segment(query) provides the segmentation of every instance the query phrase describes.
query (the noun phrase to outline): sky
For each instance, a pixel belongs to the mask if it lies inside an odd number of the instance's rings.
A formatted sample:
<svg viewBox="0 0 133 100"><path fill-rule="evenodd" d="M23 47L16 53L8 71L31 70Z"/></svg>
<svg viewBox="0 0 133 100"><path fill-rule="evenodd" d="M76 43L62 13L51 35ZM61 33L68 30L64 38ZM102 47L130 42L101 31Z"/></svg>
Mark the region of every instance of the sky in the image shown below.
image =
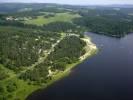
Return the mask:
<svg viewBox="0 0 133 100"><path fill-rule="evenodd" d="M0 4L2 2L17 2L32 3L52 3L65 4L80 5L103 5L118 4L133 4L133 0L0 0Z"/></svg>

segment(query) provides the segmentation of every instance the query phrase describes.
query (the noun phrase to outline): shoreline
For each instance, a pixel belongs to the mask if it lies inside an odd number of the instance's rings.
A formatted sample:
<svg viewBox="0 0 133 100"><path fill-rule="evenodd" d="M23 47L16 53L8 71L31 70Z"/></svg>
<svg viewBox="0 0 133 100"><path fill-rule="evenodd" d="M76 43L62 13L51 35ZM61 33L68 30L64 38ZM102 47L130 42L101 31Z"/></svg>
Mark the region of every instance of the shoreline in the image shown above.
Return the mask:
<svg viewBox="0 0 133 100"><path fill-rule="evenodd" d="M28 81L29 80L25 81L18 78L18 74L13 72L10 70L8 70L8 74L9 73L11 77L0 82L1 85L5 86L10 83L8 82L13 82L17 84L17 88L12 92L11 93L9 92L4 92L6 93L2 94L2 97L7 97L7 100L26 100L36 93L37 92L45 89L59 80L64 78L70 74L73 69L74 68L81 63L87 59L90 58L97 53L98 50L96 46L92 41L91 43L91 38L88 36L86 34L84 38L80 38L80 39L85 41L86 43L86 44L83 49L86 51L85 54L82 55L77 62L71 64L67 64L66 67L67 68L63 71L57 71L53 72L50 80L46 80L48 81L45 83L40 84Z"/></svg>
<svg viewBox="0 0 133 100"><path fill-rule="evenodd" d="M94 43L93 44L90 37L85 35L85 37L81 39L84 40L86 42L86 46L85 47L86 53L79 58L80 60L77 62L72 64L68 64L66 69L63 71L58 72L54 75L53 75L51 80L46 84L41 86L37 89L33 91L33 92L28 95L27 95L25 99L28 100L28 98L38 91L41 90L43 90L47 88L59 80L64 78L70 74L73 68L80 64L87 59L91 58L91 57L97 53L98 49Z"/></svg>
<svg viewBox="0 0 133 100"><path fill-rule="evenodd" d="M46 87L45 88L49 87L48 86L61 79L68 75L69 75L69 74L73 68L80 64L85 60L91 57L96 54L98 50L97 49L96 45L90 41L92 40L87 36L84 36L86 37L81 39L84 40L87 44L88 45L84 47L87 49L87 50L85 54L80 57L80 60L75 63L71 64L68 64L66 69L64 71L56 72L58 73L53 76L51 81L49 82L48 83ZM88 50L88 49L90 46L91 48Z"/></svg>

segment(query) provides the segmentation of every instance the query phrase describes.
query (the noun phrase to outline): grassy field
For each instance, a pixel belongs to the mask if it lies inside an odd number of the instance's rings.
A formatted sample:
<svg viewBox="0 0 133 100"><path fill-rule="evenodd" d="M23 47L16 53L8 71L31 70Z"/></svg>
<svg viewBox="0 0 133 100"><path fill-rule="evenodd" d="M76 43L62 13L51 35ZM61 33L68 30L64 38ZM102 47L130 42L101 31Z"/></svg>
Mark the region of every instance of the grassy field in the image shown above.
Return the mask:
<svg viewBox="0 0 133 100"><path fill-rule="evenodd" d="M39 16L35 19L30 19L23 22L27 24L32 24L42 26L40 25L47 24L53 22L60 21L67 22L71 22L72 20L72 19L80 17L81 16L77 14L63 13L58 13L53 17L46 18L43 16Z"/></svg>
<svg viewBox="0 0 133 100"><path fill-rule="evenodd" d="M21 80L16 77L14 77L7 80L3 80L5 81L0 82L0 85L4 86L2 87L5 88L5 92L1 95L5 98L6 96L6 99L2 99L0 96L0 100L25 100L25 98L29 95L31 95L29 94L36 90L40 88L40 86L38 85L34 85L28 84L28 82ZM11 83L12 82L13 82L17 84L17 89L15 91L11 92L7 92L6 90L6 86Z"/></svg>

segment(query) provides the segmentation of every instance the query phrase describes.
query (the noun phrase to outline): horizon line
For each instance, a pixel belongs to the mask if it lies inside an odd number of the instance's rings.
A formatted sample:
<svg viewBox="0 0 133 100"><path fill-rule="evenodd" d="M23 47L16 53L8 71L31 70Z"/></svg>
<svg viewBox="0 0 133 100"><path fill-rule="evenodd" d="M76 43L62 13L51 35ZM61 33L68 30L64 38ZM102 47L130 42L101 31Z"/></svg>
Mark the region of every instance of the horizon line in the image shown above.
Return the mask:
<svg viewBox="0 0 133 100"><path fill-rule="evenodd" d="M133 6L133 4L129 3L131 4L126 3L128 4L121 4L117 3L111 4L71 4L67 3L69 4L65 3L56 3L52 2L54 3L51 2L47 3L49 2L44 3L46 2L0 2L0 4L7 3L14 4L12 3L16 4L14 3L27 4L51 4L64 5L73 5L77 6L75 5L84 6L105 6L118 5L129 5Z"/></svg>

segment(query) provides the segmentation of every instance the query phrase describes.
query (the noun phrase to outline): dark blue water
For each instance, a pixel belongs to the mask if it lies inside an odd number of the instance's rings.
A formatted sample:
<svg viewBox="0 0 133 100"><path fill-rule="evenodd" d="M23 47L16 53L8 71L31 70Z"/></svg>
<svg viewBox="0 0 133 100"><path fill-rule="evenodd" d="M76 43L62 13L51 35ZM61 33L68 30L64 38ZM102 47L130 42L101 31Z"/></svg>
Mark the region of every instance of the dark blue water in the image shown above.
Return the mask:
<svg viewBox="0 0 133 100"><path fill-rule="evenodd" d="M87 34L91 37L93 42L97 45L99 49L99 53L91 58L86 60L81 64L74 68L69 76L55 83L48 88L34 93L27 98L30 100L133 100L133 34L128 35L123 38L119 39L114 38L100 35L91 33L85 33Z"/></svg>

